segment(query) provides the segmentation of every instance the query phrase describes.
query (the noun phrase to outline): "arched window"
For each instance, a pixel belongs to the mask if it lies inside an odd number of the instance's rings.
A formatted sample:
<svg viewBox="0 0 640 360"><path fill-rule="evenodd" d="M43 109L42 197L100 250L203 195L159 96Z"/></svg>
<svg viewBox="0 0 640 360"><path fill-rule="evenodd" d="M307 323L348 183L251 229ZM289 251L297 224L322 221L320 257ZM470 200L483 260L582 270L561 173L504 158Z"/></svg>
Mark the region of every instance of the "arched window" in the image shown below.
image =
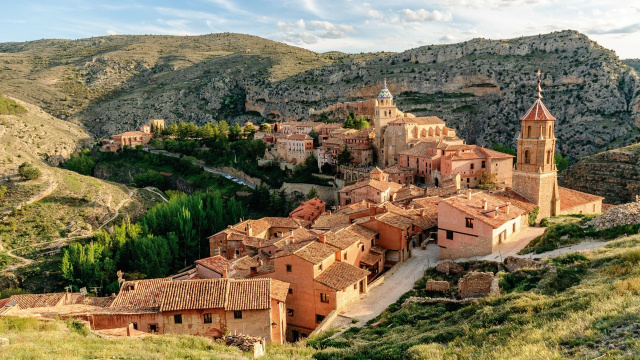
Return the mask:
<svg viewBox="0 0 640 360"><path fill-rule="evenodd" d="M531 126L528 126L527 131L527 138L531 138L532 136L532 131Z"/></svg>
<svg viewBox="0 0 640 360"><path fill-rule="evenodd" d="M429 131L429 137L433 137L434 133L434 132L433 128L430 128Z"/></svg>
<svg viewBox="0 0 640 360"><path fill-rule="evenodd" d="M525 150L524 153L524 160L525 164L529 164L531 163L530 152L529 150Z"/></svg>
<svg viewBox="0 0 640 360"><path fill-rule="evenodd" d="M435 132L436 136L439 136L440 134L440 128L438 127L436 127L436 131Z"/></svg>
<svg viewBox="0 0 640 360"><path fill-rule="evenodd" d="M427 137L427 133L426 129L422 129L421 133L421 137Z"/></svg>
<svg viewBox="0 0 640 360"><path fill-rule="evenodd" d="M550 125L548 129L548 138L551 139L552 137L552 126Z"/></svg>
<svg viewBox="0 0 640 360"><path fill-rule="evenodd" d="M412 132L412 136L415 138L418 138L418 128L416 127L414 127Z"/></svg>
<svg viewBox="0 0 640 360"><path fill-rule="evenodd" d="M543 126L540 126L539 137L542 138L544 133L543 128Z"/></svg>
<svg viewBox="0 0 640 360"><path fill-rule="evenodd" d="M547 150L547 164L551 164L551 150Z"/></svg>

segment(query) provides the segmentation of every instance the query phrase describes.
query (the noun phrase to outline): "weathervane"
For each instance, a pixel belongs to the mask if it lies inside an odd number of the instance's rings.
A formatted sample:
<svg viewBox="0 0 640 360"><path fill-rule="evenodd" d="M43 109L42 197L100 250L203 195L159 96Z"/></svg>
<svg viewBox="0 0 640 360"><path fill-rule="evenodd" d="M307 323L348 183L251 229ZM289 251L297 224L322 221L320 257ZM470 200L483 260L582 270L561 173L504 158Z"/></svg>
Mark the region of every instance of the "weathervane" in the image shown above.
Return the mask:
<svg viewBox="0 0 640 360"><path fill-rule="evenodd" d="M541 72L538 68L537 75L538 79L537 86L537 94L536 98L538 99L542 99L542 95L541 94L542 91L541 86Z"/></svg>

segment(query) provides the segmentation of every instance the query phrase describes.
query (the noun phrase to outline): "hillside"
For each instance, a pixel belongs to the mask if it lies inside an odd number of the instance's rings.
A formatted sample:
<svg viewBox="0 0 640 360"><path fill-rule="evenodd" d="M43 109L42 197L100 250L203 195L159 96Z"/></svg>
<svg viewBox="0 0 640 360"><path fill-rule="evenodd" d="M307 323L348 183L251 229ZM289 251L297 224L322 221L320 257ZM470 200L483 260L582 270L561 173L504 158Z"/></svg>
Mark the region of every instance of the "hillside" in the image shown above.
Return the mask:
<svg viewBox="0 0 640 360"><path fill-rule="evenodd" d="M66 243L83 239L108 221L120 220L127 216L136 217L158 201L157 195L142 190L134 191L124 186L62 169L56 166L92 138L80 126L50 116L37 106L15 100L26 111L17 115L0 115L0 186L6 187L6 193L0 199L0 272L8 277L0 276L0 288L9 281L14 285L28 288L34 291L59 289L56 284L47 283L47 275L42 270L57 270L56 266L50 267L57 257L43 257L43 253L55 252ZM43 174L35 180L23 180L18 174L18 165L29 161ZM2 272L7 265L22 265L21 261L29 265L11 273ZM18 261L16 256L27 259Z"/></svg>
<svg viewBox="0 0 640 360"><path fill-rule="evenodd" d="M623 61L625 62L625 63L636 70L636 72L640 72L640 59L627 59Z"/></svg>
<svg viewBox="0 0 640 360"><path fill-rule="evenodd" d="M570 188L606 197L605 202L615 204L635 201L635 195L640 194L640 142L628 146L595 154L582 158L563 173L563 182Z"/></svg>
<svg viewBox="0 0 640 360"><path fill-rule="evenodd" d="M320 54L253 36L228 33L186 37L166 36L113 36L76 40L45 40L23 43L0 43L0 91L38 105L55 116L84 124L93 136L103 136L122 130L135 128L150 118L164 118L169 122L184 120L201 124L217 119L244 120L259 116L275 120L306 118L310 108L318 110L337 102L362 100L376 95L385 77L401 109L421 115L438 115L470 142L488 146L499 142L514 147L519 119L532 102L537 68L543 70L545 103L558 119L559 151L574 158L640 141L640 81L637 74L613 53L573 30L506 40L476 39L458 44L425 46L394 54L387 53L351 55L335 52Z"/></svg>

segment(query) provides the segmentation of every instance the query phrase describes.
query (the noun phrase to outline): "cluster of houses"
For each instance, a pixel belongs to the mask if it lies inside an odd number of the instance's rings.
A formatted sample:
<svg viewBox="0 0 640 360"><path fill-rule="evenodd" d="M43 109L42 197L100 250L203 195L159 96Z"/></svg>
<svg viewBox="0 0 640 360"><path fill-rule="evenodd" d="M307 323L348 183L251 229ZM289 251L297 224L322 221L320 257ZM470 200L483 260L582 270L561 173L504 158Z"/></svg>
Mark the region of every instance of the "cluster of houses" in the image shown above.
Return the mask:
<svg viewBox="0 0 640 360"><path fill-rule="evenodd" d="M116 152L123 149L126 146L134 148L139 145L145 145L149 143L154 136L154 133L165 130L165 123L163 119L151 119L148 124L141 126L139 131L128 131L120 134L112 135L111 139L104 139L100 142L102 143L100 150L104 152Z"/></svg>
<svg viewBox="0 0 640 360"><path fill-rule="evenodd" d="M196 261L192 269L168 278L123 282L120 292L113 299L75 306L73 294L17 295L0 302L0 314L55 313L75 316L88 320L95 331L132 326L140 332L181 333L217 337L228 331L262 337L275 343L292 342L311 335L317 327L366 293L385 272L409 259L413 248L431 240L438 244L441 259L466 258L491 254L529 225L531 218L539 219L554 215L601 212L603 198L560 187L553 159L556 139L553 130L555 119L543 105L539 79L535 103L522 119L515 166L512 156L464 143L437 117L420 118L398 112L385 85L375 104L376 122L374 131L356 131L337 128L325 132L322 145L328 152L333 138L348 144L355 139L374 142L380 167L350 169L348 173L357 182L340 190L340 207L328 212L325 201L315 198L304 202L287 217L269 217L241 221L209 237L210 256ZM307 138L316 123L279 124L276 145L283 139L283 151L295 153L312 151ZM499 185L493 190L476 190L480 171L495 174ZM416 181L440 186L418 187ZM43 300L27 298L41 296Z"/></svg>

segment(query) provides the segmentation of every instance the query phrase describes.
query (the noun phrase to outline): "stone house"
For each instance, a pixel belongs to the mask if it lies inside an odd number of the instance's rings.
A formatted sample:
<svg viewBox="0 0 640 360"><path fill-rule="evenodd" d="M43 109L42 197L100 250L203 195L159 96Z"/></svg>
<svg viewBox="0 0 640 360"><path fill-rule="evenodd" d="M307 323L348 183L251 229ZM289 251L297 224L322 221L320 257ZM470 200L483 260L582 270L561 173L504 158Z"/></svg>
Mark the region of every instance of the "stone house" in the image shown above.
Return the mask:
<svg viewBox="0 0 640 360"><path fill-rule="evenodd" d="M438 202L438 244L441 248L440 259L453 258L463 258L486 255L490 254L496 250L497 246L508 241L524 227L528 226L528 217L526 211L485 191L473 193L470 189L464 194L452 197Z"/></svg>
<svg viewBox="0 0 640 360"><path fill-rule="evenodd" d="M150 142L154 135L153 132L154 129L164 129L164 120L160 119L155 119L150 121L150 125L141 125L140 131L130 131L119 134L112 135L112 139L106 140L102 140L102 146L100 147L100 151L107 152L115 152L122 149L125 145L134 148L139 145L144 145Z"/></svg>
<svg viewBox="0 0 640 360"><path fill-rule="evenodd" d="M367 179L362 179L352 185L345 187L339 191L339 200L340 206L346 205L364 200L376 203L381 203L392 200L395 193L402 188L402 185L386 181L371 178Z"/></svg>
<svg viewBox="0 0 640 360"><path fill-rule="evenodd" d="M309 156L313 155L313 138L305 134L288 134L286 135L277 135L275 138L276 150L279 158L287 162L294 164L298 164L304 162Z"/></svg>
<svg viewBox="0 0 640 360"><path fill-rule="evenodd" d="M168 278L124 282L120 292L110 307L92 312L90 321L92 328L96 330L126 327L130 322L135 330L161 334L188 334L215 338L222 337L226 331L261 337L276 343L283 343L286 329L285 304L289 284L273 279L248 279L244 280L224 279L213 279L174 281Z"/></svg>
<svg viewBox="0 0 640 360"><path fill-rule="evenodd" d="M292 211L289 215L290 218L295 218L313 223L321 214L325 212L325 207L326 203L316 197L300 204L297 208Z"/></svg>

